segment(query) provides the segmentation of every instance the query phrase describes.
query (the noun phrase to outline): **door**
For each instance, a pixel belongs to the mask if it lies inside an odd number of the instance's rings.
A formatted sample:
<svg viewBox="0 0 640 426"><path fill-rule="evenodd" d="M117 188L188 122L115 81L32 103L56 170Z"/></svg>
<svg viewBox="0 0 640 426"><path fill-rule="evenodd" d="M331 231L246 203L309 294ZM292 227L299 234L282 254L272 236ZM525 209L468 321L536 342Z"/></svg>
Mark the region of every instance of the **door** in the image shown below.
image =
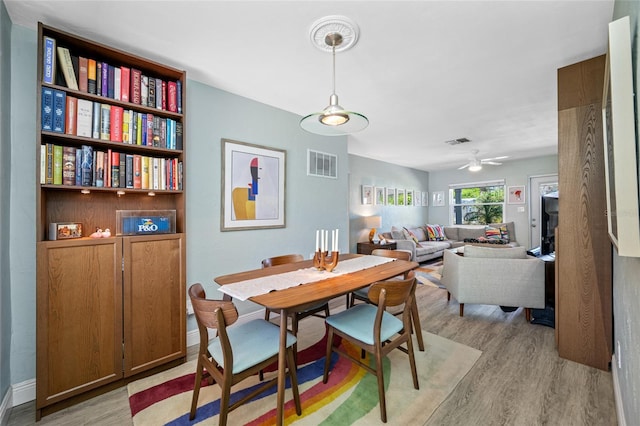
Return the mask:
<svg viewBox="0 0 640 426"><path fill-rule="evenodd" d="M124 376L127 377L182 357L186 357L186 281L184 235L180 234L123 237L124 262Z"/></svg>
<svg viewBox="0 0 640 426"><path fill-rule="evenodd" d="M535 176L529 178L530 198L530 247L533 248L541 246L541 220L542 216L541 203L541 197L544 195L558 190L558 178L557 173L553 175Z"/></svg>
<svg viewBox="0 0 640 426"><path fill-rule="evenodd" d="M98 240L50 241L37 243L37 314L36 408L39 409L122 378L122 284L121 261L122 245L119 237Z"/></svg>

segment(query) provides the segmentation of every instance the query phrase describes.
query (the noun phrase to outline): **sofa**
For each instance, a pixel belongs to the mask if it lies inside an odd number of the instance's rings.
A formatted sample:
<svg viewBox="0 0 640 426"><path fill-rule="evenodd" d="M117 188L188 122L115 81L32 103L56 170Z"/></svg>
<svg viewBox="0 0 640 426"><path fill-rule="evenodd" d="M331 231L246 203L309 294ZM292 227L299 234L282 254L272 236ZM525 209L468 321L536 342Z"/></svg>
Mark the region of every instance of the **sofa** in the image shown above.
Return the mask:
<svg viewBox="0 0 640 426"><path fill-rule="evenodd" d="M459 316L463 316L465 303L486 304L513 307L524 307L527 320L530 321L532 308L541 309L545 307L545 264L543 260L527 255L524 247L506 248L495 248L470 245L464 247L464 256L446 250L444 254L441 281L448 293L448 299L452 296L460 303Z"/></svg>
<svg viewBox="0 0 640 426"><path fill-rule="evenodd" d="M516 239L514 222L507 222L503 223L494 223L487 225L457 225L441 226L443 234L439 234L435 239L430 239L427 226L434 225L412 226L392 226L391 231L381 235L387 240L395 241L398 250L405 250L411 252L413 261L421 263L436 258L442 257L446 249L457 248L467 244L476 244L483 245L498 244L513 247L519 246ZM488 226L492 231L504 229L499 238L487 238Z"/></svg>

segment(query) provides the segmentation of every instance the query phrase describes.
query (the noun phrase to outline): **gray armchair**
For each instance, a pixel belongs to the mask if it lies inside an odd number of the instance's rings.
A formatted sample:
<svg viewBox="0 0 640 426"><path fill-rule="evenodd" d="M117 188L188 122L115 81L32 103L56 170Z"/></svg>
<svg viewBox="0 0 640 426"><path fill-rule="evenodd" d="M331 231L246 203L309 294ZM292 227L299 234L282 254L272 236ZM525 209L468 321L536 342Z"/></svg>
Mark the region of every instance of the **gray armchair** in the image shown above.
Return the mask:
<svg viewBox="0 0 640 426"><path fill-rule="evenodd" d="M518 307L525 307L526 320L530 322L531 308L541 309L545 307L545 269L544 262L537 258L527 255L524 247L508 248L490 248L467 245L464 249L464 257L445 249L443 260L443 267L441 281L448 291L448 301L451 295L460 303L460 316L463 316L465 303L485 304Z"/></svg>

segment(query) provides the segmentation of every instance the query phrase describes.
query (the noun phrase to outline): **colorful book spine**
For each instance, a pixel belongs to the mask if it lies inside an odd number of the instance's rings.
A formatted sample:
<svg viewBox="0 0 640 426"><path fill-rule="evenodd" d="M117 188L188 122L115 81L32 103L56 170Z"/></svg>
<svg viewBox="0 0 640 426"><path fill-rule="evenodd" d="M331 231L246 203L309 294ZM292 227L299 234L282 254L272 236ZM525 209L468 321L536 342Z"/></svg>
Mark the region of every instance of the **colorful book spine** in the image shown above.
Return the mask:
<svg viewBox="0 0 640 426"><path fill-rule="evenodd" d="M78 86L80 91L84 92L88 92L88 59L85 57L79 57L79 61L78 76L79 74L78 82Z"/></svg>
<svg viewBox="0 0 640 426"><path fill-rule="evenodd" d="M52 37L44 36L43 39L43 82L49 84L55 84L56 82L55 76L56 72L56 41Z"/></svg>
<svg viewBox="0 0 640 426"><path fill-rule="evenodd" d="M167 88L166 83L165 81L161 81L161 100L159 108L163 110L167 110Z"/></svg>
<svg viewBox="0 0 640 426"><path fill-rule="evenodd" d="M63 181L63 175L62 171L63 167L63 147L58 145L53 145L53 185L61 185Z"/></svg>
<svg viewBox="0 0 640 426"><path fill-rule="evenodd" d="M146 146L153 146L153 136L154 122L154 118L153 114L147 114L147 129Z"/></svg>
<svg viewBox="0 0 640 426"><path fill-rule="evenodd" d="M65 134L72 135L76 135L77 129L77 104L78 98L71 96L66 96L65 126Z"/></svg>
<svg viewBox="0 0 640 426"><path fill-rule="evenodd" d="M123 110L122 117L122 125L121 142L129 144L132 142L130 138L130 128L132 111L128 110Z"/></svg>
<svg viewBox="0 0 640 426"><path fill-rule="evenodd" d="M94 181L96 187L104 187L104 180L105 178L104 173L104 169L105 151L96 151L95 156L95 172Z"/></svg>
<svg viewBox="0 0 640 426"><path fill-rule="evenodd" d="M100 140L110 140L111 132L111 125L110 121L111 109L111 105L107 104L101 104L101 108L100 131Z"/></svg>
<svg viewBox="0 0 640 426"><path fill-rule="evenodd" d="M120 99L124 102L130 102L130 95L129 97L130 90L130 68L123 66L119 69L121 69L121 78L120 95Z"/></svg>
<svg viewBox="0 0 640 426"><path fill-rule="evenodd" d="M92 137L92 116L93 104L91 101L83 99L78 99L77 104L76 135L89 138Z"/></svg>
<svg viewBox="0 0 640 426"><path fill-rule="evenodd" d="M119 175L119 187L121 188L125 188L126 186L126 156L124 153L120 154Z"/></svg>
<svg viewBox="0 0 640 426"><path fill-rule="evenodd" d="M105 166L104 170L105 178L104 186L107 187L112 187L112 172L111 174L112 167L112 149L107 149L107 151L105 157Z"/></svg>
<svg viewBox="0 0 640 426"><path fill-rule="evenodd" d="M121 68L119 67L114 67L113 74L114 72L114 80L113 95L113 99L117 100L121 100Z"/></svg>
<svg viewBox="0 0 640 426"><path fill-rule="evenodd" d="M123 124L123 107L113 105L110 109L110 135L109 140L115 142L122 142Z"/></svg>
<svg viewBox="0 0 640 426"><path fill-rule="evenodd" d="M42 86L41 97L41 129L44 131L53 131L53 90Z"/></svg>
<svg viewBox="0 0 640 426"><path fill-rule="evenodd" d="M73 64L69 50L67 48L58 46L57 48L59 64L61 68L68 88L74 90L78 90L78 86L73 65Z"/></svg>
<svg viewBox="0 0 640 426"><path fill-rule="evenodd" d="M46 143L46 169L45 184L53 184L54 176L54 145L50 143Z"/></svg>
<svg viewBox="0 0 640 426"><path fill-rule="evenodd" d="M126 188L130 188L133 189L134 187L133 179L134 172L134 168L133 155L131 154L126 154Z"/></svg>
<svg viewBox="0 0 640 426"><path fill-rule="evenodd" d="M178 113L182 114L183 110L182 105L182 83L179 79L177 82L176 80L177 96L177 111Z"/></svg>
<svg viewBox="0 0 640 426"><path fill-rule="evenodd" d="M75 185L76 176L76 169L75 171L76 163L76 147L68 147L66 146L62 148L63 161L62 168L62 184L71 186Z"/></svg>
<svg viewBox="0 0 640 426"><path fill-rule="evenodd" d="M146 145L147 143L147 114L143 113L139 114L139 116L140 121L138 131L139 131L138 144L139 145Z"/></svg>
<svg viewBox="0 0 640 426"><path fill-rule="evenodd" d="M156 82L155 78L151 77L149 77L148 82L148 99L147 106L155 108L156 102Z"/></svg>
<svg viewBox="0 0 640 426"><path fill-rule="evenodd" d="M97 83L96 82L96 61L93 59L88 59L87 68L87 85L88 93L92 94L96 94Z"/></svg>
<svg viewBox="0 0 640 426"><path fill-rule="evenodd" d="M149 189L149 157L147 156L143 156L141 160L142 165L141 180L141 188L144 189Z"/></svg>
<svg viewBox="0 0 640 426"><path fill-rule="evenodd" d="M111 187L117 188L120 187L120 154L116 152L111 152Z"/></svg>
<svg viewBox="0 0 640 426"><path fill-rule="evenodd" d="M142 156L134 153L133 158L133 188L140 189L142 186Z"/></svg>
<svg viewBox="0 0 640 426"><path fill-rule="evenodd" d="M140 100L142 105L148 105L149 80L149 76L142 75L141 77L140 96Z"/></svg>
<svg viewBox="0 0 640 426"><path fill-rule="evenodd" d="M91 137L95 139L100 139L101 119L101 104L97 102L93 102L92 107L92 120Z"/></svg>
<svg viewBox="0 0 640 426"><path fill-rule="evenodd" d="M106 97L110 97L108 96L109 92L109 66L106 62L102 62L101 65L101 96Z"/></svg>
<svg viewBox="0 0 640 426"><path fill-rule="evenodd" d="M52 131L60 133L64 133L65 127L66 92L61 91L57 90L53 90L53 127Z"/></svg>
<svg viewBox="0 0 640 426"><path fill-rule="evenodd" d="M180 122L176 122L176 148L174 149L180 150L184 149L183 148L183 124Z"/></svg>
<svg viewBox="0 0 640 426"><path fill-rule="evenodd" d="M98 96L102 96L102 62L97 62L96 67L96 95Z"/></svg>
<svg viewBox="0 0 640 426"><path fill-rule="evenodd" d="M168 111L173 112L177 112L177 87L176 82L170 81L167 84L167 98L168 102L167 105Z"/></svg>
<svg viewBox="0 0 640 426"><path fill-rule="evenodd" d="M82 149L80 148L76 148L76 152L75 155L76 159L75 176L75 185L77 186L81 186L82 184Z"/></svg>
<svg viewBox="0 0 640 426"><path fill-rule="evenodd" d="M111 99L114 99L115 87L115 69L113 65L107 65L107 92L106 96Z"/></svg>
<svg viewBox="0 0 640 426"><path fill-rule="evenodd" d="M82 186L92 186L93 182L93 147L86 145L82 145L82 167L81 174L82 178L81 183Z"/></svg>
<svg viewBox="0 0 640 426"><path fill-rule="evenodd" d="M130 101L136 104L140 104L141 102L140 94L141 88L141 71L137 69L132 68L130 72L131 76L130 89L130 97L131 97Z"/></svg>

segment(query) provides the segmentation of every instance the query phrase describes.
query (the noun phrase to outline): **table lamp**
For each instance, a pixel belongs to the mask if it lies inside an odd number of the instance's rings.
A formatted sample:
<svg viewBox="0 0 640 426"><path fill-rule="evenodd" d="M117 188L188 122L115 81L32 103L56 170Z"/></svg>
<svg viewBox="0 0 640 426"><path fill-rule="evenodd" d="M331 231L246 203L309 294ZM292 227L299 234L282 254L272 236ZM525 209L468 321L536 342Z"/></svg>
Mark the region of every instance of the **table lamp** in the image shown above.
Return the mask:
<svg viewBox="0 0 640 426"><path fill-rule="evenodd" d="M376 234L376 228L380 228L382 220L381 216L370 216L364 218L364 222L365 228L369 228L371 229L369 233L369 242L372 243Z"/></svg>

